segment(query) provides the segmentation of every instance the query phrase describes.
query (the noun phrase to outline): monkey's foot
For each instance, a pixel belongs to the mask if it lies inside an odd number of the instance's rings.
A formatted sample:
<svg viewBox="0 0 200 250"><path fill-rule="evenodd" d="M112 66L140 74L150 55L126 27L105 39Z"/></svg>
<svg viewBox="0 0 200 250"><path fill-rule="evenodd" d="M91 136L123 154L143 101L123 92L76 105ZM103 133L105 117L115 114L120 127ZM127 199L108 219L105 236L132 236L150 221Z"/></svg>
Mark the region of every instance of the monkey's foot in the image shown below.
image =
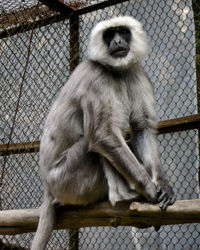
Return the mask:
<svg viewBox="0 0 200 250"><path fill-rule="evenodd" d="M162 210L166 210L166 208L170 205L171 205L175 202L176 198L176 195L171 187L165 183L165 187L163 184L162 186L158 185L157 188L158 200L159 206Z"/></svg>

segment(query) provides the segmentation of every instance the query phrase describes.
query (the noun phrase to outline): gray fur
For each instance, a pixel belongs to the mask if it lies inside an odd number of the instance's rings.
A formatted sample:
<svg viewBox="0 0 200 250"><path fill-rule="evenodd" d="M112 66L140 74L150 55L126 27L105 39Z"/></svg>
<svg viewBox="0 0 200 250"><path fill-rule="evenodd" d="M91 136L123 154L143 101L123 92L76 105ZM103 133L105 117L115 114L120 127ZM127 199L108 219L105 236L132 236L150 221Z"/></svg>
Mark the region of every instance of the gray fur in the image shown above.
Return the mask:
<svg viewBox="0 0 200 250"><path fill-rule="evenodd" d="M72 74L68 82L62 89L60 94L52 107L45 124L40 146L40 162L41 172L45 189L45 195L39 225L32 246L32 250L44 249L53 227L54 215L54 203L84 205L108 198L113 205L117 202L124 200L136 200L143 196L149 201L160 204L161 208L164 209L175 200L173 191L169 186L162 171L156 141L156 115L154 107L154 98L151 83L138 62L139 54L136 59L132 49L128 55L128 64L125 57L121 62L122 69L118 60L117 65L106 64L106 54L109 58L106 46L101 44L101 52L104 56L104 63L91 53L91 45L95 39L91 36L89 59L81 63ZM129 17L125 17L129 22L122 21L132 30L136 22L138 30L137 39L144 37L144 32L136 20ZM93 31L93 35L97 30L99 35L95 38L101 39L104 25L100 24ZM131 143L126 142L124 136L129 127L131 131ZM106 22L106 28L116 24L116 18ZM132 33L133 38L130 46L134 47L134 33Z"/></svg>

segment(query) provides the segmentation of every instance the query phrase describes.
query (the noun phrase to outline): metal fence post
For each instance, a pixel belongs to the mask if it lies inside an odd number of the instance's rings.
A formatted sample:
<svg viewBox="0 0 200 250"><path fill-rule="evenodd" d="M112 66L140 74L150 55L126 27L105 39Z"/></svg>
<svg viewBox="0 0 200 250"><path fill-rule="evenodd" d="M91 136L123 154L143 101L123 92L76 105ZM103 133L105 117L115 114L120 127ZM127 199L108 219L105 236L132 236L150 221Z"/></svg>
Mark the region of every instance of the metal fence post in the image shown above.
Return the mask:
<svg viewBox="0 0 200 250"><path fill-rule="evenodd" d="M69 37L70 43L70 73L72 73L72 72L78 64L79 62L79 16L74 14L72 14L69 20L70 24L70 39ZM79 229L77 228L72 228L74 229L69 229L69 250L78 250L79 236Z"/></svg>

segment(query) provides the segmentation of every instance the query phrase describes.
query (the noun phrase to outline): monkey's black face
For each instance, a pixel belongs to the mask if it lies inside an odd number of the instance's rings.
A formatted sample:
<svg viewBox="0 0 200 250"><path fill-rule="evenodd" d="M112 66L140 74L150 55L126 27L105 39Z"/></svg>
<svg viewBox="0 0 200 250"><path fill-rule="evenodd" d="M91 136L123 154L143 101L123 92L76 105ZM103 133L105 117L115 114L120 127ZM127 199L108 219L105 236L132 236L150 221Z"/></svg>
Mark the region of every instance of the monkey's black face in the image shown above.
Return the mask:
<svg viewBox="0 0 200 250"><path fill-rule="evenodd" d="M106 44L108 47L109 54L113 57L116 58L126 57L130 49L131 32L130 31L127 27L121 26L119 27L112 27L106 30L105 31L103 34L103 39Z"/></svg>

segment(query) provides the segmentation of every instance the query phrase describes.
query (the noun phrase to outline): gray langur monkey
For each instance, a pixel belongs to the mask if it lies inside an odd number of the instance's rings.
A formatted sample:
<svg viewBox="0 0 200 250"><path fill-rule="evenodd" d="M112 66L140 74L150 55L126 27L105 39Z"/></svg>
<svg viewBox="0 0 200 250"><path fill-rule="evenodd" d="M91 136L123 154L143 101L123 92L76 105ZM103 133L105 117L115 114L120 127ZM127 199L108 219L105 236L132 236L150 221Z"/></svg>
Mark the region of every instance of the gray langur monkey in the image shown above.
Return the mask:
<svg viewBox="0 0 200 250"><path fill-rule="evenodd" d="M41 210L38 228L32 244L32 250L41 250L45 248L53 228L56 203L68 205L85 205L107 199L114 205L117 202L125 200L138 200L142 197L153 203L159 203L160 208L164 210L175 201L175 195L166 178L161 167L156 138L156 115L154 107L154 98L151 83L139 63L147 52L146 36L141 24L132 17L124 16L101 22L92 30L89 44L88 59L80 64L72 74L68 82L62 89L60 94L52 107L45 124L40 146L40 165L44 189L44 200ZM131 134L129 143L125 139L126 129L130 128Z"/></svg>

